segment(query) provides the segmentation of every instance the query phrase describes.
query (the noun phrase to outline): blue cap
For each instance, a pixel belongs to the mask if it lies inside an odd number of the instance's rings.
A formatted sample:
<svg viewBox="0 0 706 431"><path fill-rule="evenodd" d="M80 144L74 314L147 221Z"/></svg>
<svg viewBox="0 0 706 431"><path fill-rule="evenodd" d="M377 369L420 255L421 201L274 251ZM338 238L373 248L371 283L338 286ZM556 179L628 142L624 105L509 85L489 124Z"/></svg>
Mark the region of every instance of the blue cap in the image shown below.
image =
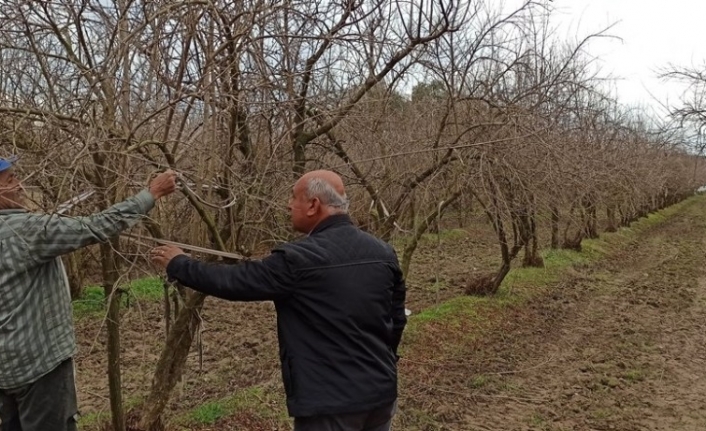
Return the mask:
<svg viewBox="0 0 706 431"><path fill-rule="evenodd" d="M12 167L14 163L18 160L18 156L9 156L11 157L4 158L0 158L0 172L4 171Z"/></svg>

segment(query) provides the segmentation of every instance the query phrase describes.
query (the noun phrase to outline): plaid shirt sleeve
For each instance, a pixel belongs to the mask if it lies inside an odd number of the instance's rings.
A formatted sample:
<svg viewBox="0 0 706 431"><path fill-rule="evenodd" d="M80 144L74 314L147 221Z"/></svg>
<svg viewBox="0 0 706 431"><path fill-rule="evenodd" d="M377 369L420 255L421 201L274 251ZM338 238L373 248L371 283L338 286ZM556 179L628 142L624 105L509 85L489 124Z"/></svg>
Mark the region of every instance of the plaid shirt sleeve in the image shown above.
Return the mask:
<svg viewBox="0 0 706 431"><path fill-rule="evenodd" d="M17 233L30 258L37 263L45 262L89 245L106 241L128 228L133 226L150 210L154 207L155 202L153 197L149 191L145 190L138 194L99 213L83 217L73 217L54 214L32 214L27 217L24 224Z"/></svg>
<svg viewBox="0 0 706 431"><path fill-rule="evenodd" d="M47 214L35 214L20 210L1 210L0 216L0 389L15 388L31 383L54 368L64 360L74 355L77 350L73 326L71 300L64 269L59 256L94 243L105 241L137 223L155 204L151 194L146 190L99 213L84 217L71 217Z"/></svg>

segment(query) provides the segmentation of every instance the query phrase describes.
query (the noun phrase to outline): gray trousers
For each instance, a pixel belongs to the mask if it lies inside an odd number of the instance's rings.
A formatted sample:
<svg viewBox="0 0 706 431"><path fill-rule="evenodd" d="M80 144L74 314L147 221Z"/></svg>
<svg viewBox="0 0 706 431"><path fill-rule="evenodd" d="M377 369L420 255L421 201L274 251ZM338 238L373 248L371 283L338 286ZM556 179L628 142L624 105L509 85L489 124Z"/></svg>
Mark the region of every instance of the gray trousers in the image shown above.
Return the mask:
<svg viewBox="0 0 706 431"><path fill-rule="evenodd" d="M391 422L396 410L396 402L392 404L367 412L297 418L294 421L294 431L389 431L391 427Z"/></svg>
<svg viewBox="0 0 706 431"><path fill-rule="evenodd" d="M73 363L71 358L62 363L53 370L36 381L28 385L13 389L0 389L0 431L77 431L78 412Z"/></svg>

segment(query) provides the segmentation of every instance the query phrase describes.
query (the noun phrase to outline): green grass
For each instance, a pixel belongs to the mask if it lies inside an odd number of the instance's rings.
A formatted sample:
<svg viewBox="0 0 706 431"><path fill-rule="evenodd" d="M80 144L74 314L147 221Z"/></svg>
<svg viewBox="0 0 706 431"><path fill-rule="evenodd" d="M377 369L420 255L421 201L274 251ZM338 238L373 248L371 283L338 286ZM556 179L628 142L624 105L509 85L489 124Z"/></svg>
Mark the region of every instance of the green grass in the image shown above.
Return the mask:
<svg viewBox="0 0 706 431"><path fill-rule="evenodd" d="M87 414L81 416L78 422L78 430L85 429L90 427L94 427L98 424L103 423L110 420L111 415L109 411L101 411Z"/></svg>
<svg viewBox="0 0 706 431"><path fill-rule="evenodd" d="M138 299L151 301L162 300L164 293L163 280L158 277L150 277L134 280L128 286L128 295Z"/></svg>
<svg viewBox="0 0 706 431"><path fill-rule="evenodd" d="M78 429L95 428L100 424L107 422L111 420L111 414L109 410L100 411L86 414L81 416L78 422ZM126 412L137 405L142 401L142 397L128 397L124 402L124 408Z"/></svg>
<svg viewBox="0 0 706 431"><path fill-rule="evenodd" d="M622 377L626 380L635 383L635 382L639 382L645 380L645 376L643 372L639 370L635 369L632 369L625 372Z"/></svg>
<svg viewBox="0 0 706 431"><path fill-rule="evenodd" d="M420 324L428 321L445 320L452 317L457 318L462 316L467 317L472 317L475 313L473 309L476 304L486 298L467 296L462 296L451 299L438 306L426 309L410 318L411 325Z"/></svg>
<svg viewBox="0 0 706 431"><path fill-rule="evenodd" d="M213 401L203 404L191 412L190 411L189 418L190 422L197 424L213 425L218 419L226 416L229 412L225 402L221 401Z"/></svg>
<svg viewBox="0 0 706 431"><path fill-rule="evenodd" d="M467 296L459 296L451 299L437 306L428 308L415 315L410 316L403 336L405 341L400 345L400 354L404 357L417 347L426 348L432 343L437 344L435 354L441 357L447 354L453 356L462 354L463 347L482 335L489 322L487 318L488 314L495 314L510 306L521 302L522 297L504 292L499 292L495 296L489 297ZM449 333L449 329L462 338L456 342L441 342ZM443 324L431 332L429 329L438 324Z"/></svg>
<svg viewBox="0 0 706 431"><path fill-rule="evenodd" d="M546 420L541 414L537 413L536 413L531 416L529 420L529 424L536 427L542 427L546 424Z"/></svg>
<svg viewBox="0 0 706 431"><path fill-rule="evenodd" d="M99 287L85 287L80 298L73 301L73 309L75 317L81 317L105 311L104 296L103 289Z"/></svg>
<svg viewBox="0 0 706 431"><path fill-rule="evenodd" d="M126 292L122 298L122 305L127 306L129 302L134 300L155 301L160 300L163 296L163 283L161 278L157 277L146 277L148 278L137 279L122 287ZM104 290L102 286L86 286L83 291L81 297L73 301L74 316L77 318L99 315L105 313L106 309Z"/></svg>
<svg viewBox="0 0 706 431"><path fill-rule="evenodd" d="M489 379L488 376L484 375L481 374L474 377L471 381L471 387L476 389L480 388L484 386L488 383Z"/></svg>
<svg viewBox="0 0 706 431"><path fill-rule="evenodd" d="M453 229L449 229L441 230L437 233L426 233L422 235L421 241L425 242L448 241L453 241L457 240L462 239L468 236L468 232L463 229L455 228Z"/></svg>
<svg viewBox="0 0 706 431"><path fill-rule="evenodd" d="M265 420L273 420L287 425L289 419L283 402L278 396L279 392L275 390L268 390L260 386L254 386L240 390L236 395L216 400L209 401L174 419L175 425L187 426L212 425L222 418L231 416L239 412L247 412L255 415Z"/></svg>
<svg viewBox="0 0 706 431"><path fill-rule="evenodd" d="M602 256L606 252L599 250L598 246L586 245L581 252L571 250L559 249L544 250L541 254L544 262L544 267L519 267L511 269L503 281L499 290L499 294L506 293L515 293L515 287L528 288L539 288L558 281L563 274L570 268L588 265Z"/></svg>
<svg viewBox="0 0 706 431"><path fill-rule="evenodd" d="M613 412L609 409L604 409L597 409L592 412L592 415L594 419L599 420L605 420L610 418L613 414Z"/></svg>

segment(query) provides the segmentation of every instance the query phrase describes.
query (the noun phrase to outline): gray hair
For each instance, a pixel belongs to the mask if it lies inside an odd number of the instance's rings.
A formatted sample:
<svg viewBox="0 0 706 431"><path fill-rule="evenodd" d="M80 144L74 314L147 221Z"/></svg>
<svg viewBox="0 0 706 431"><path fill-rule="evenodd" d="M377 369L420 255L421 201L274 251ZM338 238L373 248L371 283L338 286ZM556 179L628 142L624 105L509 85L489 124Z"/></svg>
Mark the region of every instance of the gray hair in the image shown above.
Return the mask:
<svg viewBox="0 0 706 431"><path fill-rule="evenodd" d="M308 181L306 191L306 195L308 199L318 198L323 205L333 208L335 213L339 213L344 214L348 212L349 206L349 201L346 195L342 195L337 192L331 184L320 178L313 178Z"/></svg>

